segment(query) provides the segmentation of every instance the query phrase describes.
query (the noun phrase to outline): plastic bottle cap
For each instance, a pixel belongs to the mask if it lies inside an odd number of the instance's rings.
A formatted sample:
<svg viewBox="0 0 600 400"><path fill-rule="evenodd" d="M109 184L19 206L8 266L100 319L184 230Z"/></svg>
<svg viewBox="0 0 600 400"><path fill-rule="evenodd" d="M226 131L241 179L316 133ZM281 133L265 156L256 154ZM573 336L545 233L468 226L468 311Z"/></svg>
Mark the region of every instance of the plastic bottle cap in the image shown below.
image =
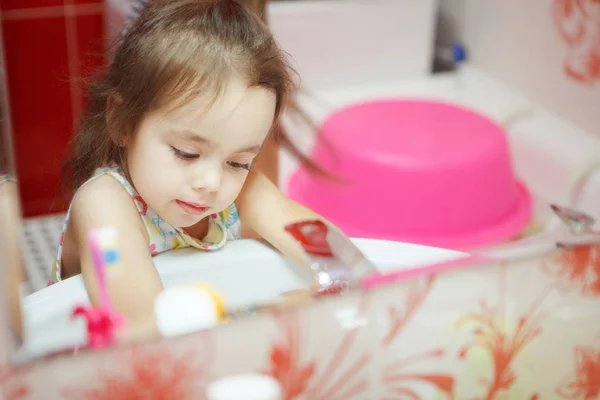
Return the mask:
<svg viewBox="0 0 600 400"><path fill-rule="evenodd" d="M270 376L258 374L249 374L247 375L238 375L222 378L210 384L206 391L207 400L282 400L282 391L278 382Z"/></svg>
<svg viewBox="0 0 600 400"><path fill-rule="evenodd" d="M459 44L454 43L451 48L452 50L452 57L454 62L456 63L460 63L466 61L467 57L467 53L465 47Z"/></svg>
<svg viewBox="0 0 600 400"><path fill-rule="evenodd" d="M162 336L169 337L176 336L196 331L213 327L219 322L219 312L218 307L213 298L207 291L199 289L190 285L189 287L178 287L166 288L157 298L154 305L157 327L159 332Z"/></svg>

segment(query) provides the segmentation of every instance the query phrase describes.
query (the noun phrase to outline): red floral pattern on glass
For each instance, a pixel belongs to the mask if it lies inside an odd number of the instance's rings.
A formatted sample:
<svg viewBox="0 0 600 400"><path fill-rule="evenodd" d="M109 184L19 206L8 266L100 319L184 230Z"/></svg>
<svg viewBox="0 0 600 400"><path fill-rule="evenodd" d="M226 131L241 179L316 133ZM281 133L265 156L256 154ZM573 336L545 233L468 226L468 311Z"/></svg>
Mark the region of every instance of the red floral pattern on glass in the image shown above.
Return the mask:
<svg viewBox="0 0 600 400"><path fill-rule="evenodd" d="M408 294L404 302L404 311L399 311L398 305L391 305L388 309L388 314L391 322L389 331L383 340L382 346L389 346L400 333L422 304L432 288L435 278L434 276L426 277L424 285L420 285L418 281L412 284L408 290Z"/></svg>
<svg viewBox="0 0 600 400"><path fill-rule="evenodd" d="M348 354L362 328L358 327L350 329L337 341L338 345L332 349L331 358L326 362L318 360L329 355L302 360L300 356L305 354L300 344L302 331L298 314L282 314L275 315L284 339L272 345L270 355L270 374L278 380L282 386L285 400L295 399L302 395L305 399L318 400L341 400L364 397L369 388L367 372L370 367L371 358L369 349L360 352L354 361L349 363ZM453 396L455 380L451 375L439 373L418 373L410 372L409 367L420 361L427 359L444 357L445 353L443 349L436 349L425 354L396 359L384 368L382 379L386 393L386 400L409 398L417 400L421 399L415 388L416 384L425 384L430 385L449 398ZM384 352L400 334L420 307L432 288L434 277L429 277L416 281L409 285L403 307L396 305L389 307L390 327L380 345ZM359 302L358 315L363 315L367 307L367 296L363 295Z"/></svg>
<svg viewBox="0 0 600 400"><path fill-rule="evenodd" d="M564 289L575 289L581 292L582 296L593 297L600 296L600 244L593 246L577 246L565 248L552 255L548 260L542 264L545 271L557 278L557 284Z"/></svg>
<svg viewBox="0 0 600 400"><path fill-rule="evenodd" d="M574 247L558 251L546 259L512 261L503 266L489 266L445 274L403 282L348 298L332 298L310 307L280 309L274 313L278 329L272 344L269 335L242 330L233 322L220 328L235 331L219 337L219 350L230 344L220 337L243 337L253 349L261 349L255 360L244 360L244 371L230 352L223 352L218 370L212 369L212 352L198 352L202 339L213 339L213 334L199 333L166 342L176 353L156 343L143 347L111 349L106 352L60 355L36 364L28 371L8 369L0 370L2 393L7 400L24 400L28 398L58 398L92 400L115 399L203 399L209 371L213 377L263 370L275 377L283 388L285 400L346 400L367 399L390 400L497 400L514 398L520 400L600 400L600 334L597 322L600 317L600 297L598 287L598 268L599 248ZM464 277L476 283L466 297L452 291L465 289ZM459 301L446 304L442 300L456 295ZM436 339L428 345L423 329ZM354 313L347 319L341 320L342 310ZM448 331L448 321L461 329ZM206 354L208 359L200 360L193 354ZM387 324L379 324L382 316L387 318ZM215 348L211 343L204 346L208 351ZM494 287L499 284L498 301ZM262 318L249 324L264 323ZM474 362L478 363L473 377ZM322 307L332 307L326 313Z"/></svg>
<svg viewBox="0 0 600 400"><path fill-rule="evenodd" d="M561 398L569 400L595 400L600 398L600 348L596 347L577 347L574 352L575 360L575 369L572 375L565 378L556 391Z"/></svg>
<svg viewBox="0 0 600 400"><path fill-rule="evenodd" d="M109 372L99 372L95 384L85 382L75 388L65 390L64 394L67 399L80 400L162 400L166 399L191 400L202 398L203 394L202 384L206 377L209 363L197 361L196 353L191 352L180 356L175 356L167 349L152 349L134 348L117 364L113 364L113 369Z"/></svg>
<svg viewBox="0 0 600 400"><path fill-rule="evenodd" d="M309 380L313 377L315 366L315 360L303 364L300 360L299 347L299 343L298 330L295 325L296 321L289 321L283 324L284 336L283 342L273 345L270 356L270 368L269 373L281 384L284 395L284 400L293 399L306 391Z"/></svg>
<svg viewBox="0 0 600 400"><path fill-rule="evenodd" d="M492 379L481 378L480 380L487 388L485 395L476 399L494 400L502 393L511 389L518 377L513 367L513 363L519 354L542 332L541 323L547 315L539 312L540 307L549 294L553 290L553 286L548 287L534 300L529 309L519 316L511 317L507 314L506 305L506 266L501 266L502 270L500 282L500 303L495 307L489 307L485 299L480 300L480 311L465 315L457 321L458 327L471 327L472 341L461 349L458 355L461 359L466 358L470 350L476 347L483 349L490 355L493 361L492 368ZM507 321L516 320L516 327L512 331L507 328ZM539 395L533 394L529 398L534 399Z"/></svg>
<svg viewBox="0 0 600 400"><path fill-rule="evenodd" d="M443 394L450 399L454 398L454 394L455 378L448 374L434 372L428 373L414 373L403 371L408 367L423 360L442 359L446 354L443 349L436 349L427 353L405 358L387 366L384 371L383 382L388 392L387 396L382 400L401 400L405 399L420 400L425 400L429 397L421 397L413 386L416 383L427 384L435 387L438 392Z"/></svg>
<svg viewBox="0 0 600 400"><path fill-rule="evenodd" d="M360 397L368 388L366 368L370 358L368 348L362 354L346 368L340 369L354 344L357 336L360 332L361 326L346 330L336 348L332 350L332 355L328 362L321 362L315 356L306 361L300 361L300 355L306 354L306 350L302 348L301 343L303 336L298 312L278 312L274 314L284 338L272 346L270 353L270 364L269 373L278 380L283 389L284 395L284 400L293 400L301 395L310 400L347 400ZM357 312L361 316L366 310L368 297L364 296L360 299ZM315 369L320 364L319 373ZM325 354L318 358L329 356Z"/></svg>
<svg viewBox="0 0 600 400"><path fill-rule="evenodd" d="M382 380L386 391L385 400L405 399L420 400L424 399L413 387L415 383L427 384L434 387L449 398L453 398L454 392L455 379L450 375L436 372L424 373L413 373L406 371L409 367L424 360L441 359L446 355L443 349L438 348L425 353L401 358L384 367ZM431 291L435 280L435 276L430 276L410 284L401 312L399 305L392 305L387 309L390 320L390 327L382 342L382 348L387 348L399 337L410 321L416 314Z"/></svg>
<svg viewBox="0 0 600 400"><path fill-rule="evenodd" d="M567 54L564 64L564 71L567 77L589 86L600 80L600 0L554 0L553 9L554 24L562 39L567 46Z"/></svg>

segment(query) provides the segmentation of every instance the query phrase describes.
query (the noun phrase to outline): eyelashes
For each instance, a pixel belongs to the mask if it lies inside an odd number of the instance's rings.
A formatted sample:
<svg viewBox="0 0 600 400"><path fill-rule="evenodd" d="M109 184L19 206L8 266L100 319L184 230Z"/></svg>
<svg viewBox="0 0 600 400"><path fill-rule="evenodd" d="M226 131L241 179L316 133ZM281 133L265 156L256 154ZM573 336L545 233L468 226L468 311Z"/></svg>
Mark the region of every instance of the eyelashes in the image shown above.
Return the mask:
<svg viewBox="0 0 600 400"><path fill-rule="evenodd" d="M177 158L186 161L192 161L200 158L199 154L190 153L182 151L174 147L170 147L172 151ZM251 167L251 163L243 163L232 161L228 161L227 165L234 170L238 171L242 170L249 171Z"/></svg>
<svg viewBox="0 0 600 400"><path fill-rule="evenodd" d="M251 167L251 164L247 163L244 164L242 163L235 162L231 161L233 162L228 162L227 164L234 169L239 170L244 170L249 171Z"/></svg>
<svg viewBox="0 0 600 400"><path fill-rule="evenodd" d="M171 147L172 150L176 157L183 160L188 161L196 159L197 159L201 156L198 154L188 153L180 150L174 147Z"/></svg>

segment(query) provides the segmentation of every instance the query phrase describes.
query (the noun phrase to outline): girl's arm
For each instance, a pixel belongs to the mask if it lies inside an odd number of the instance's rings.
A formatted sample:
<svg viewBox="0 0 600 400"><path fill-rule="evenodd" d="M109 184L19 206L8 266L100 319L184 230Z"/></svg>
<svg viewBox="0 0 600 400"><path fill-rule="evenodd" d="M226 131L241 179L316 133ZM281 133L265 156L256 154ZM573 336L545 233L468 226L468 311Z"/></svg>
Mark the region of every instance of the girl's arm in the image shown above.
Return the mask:
<svg viewBox="0 0 600 400"><path fill-rule="evenodd" d="M308 267L310 263L308 256L295 239L284 230L286 225L302 220L315 219L322 220L333 228L337 228L313 211L291 200L281 193L275 185L258 170L251 170L241 193L236 203L242 225L251 229L288 257L303 266Z"/></svg>
<svg viewBox="0 0 600 400"><path fill-rule="evenodd" d="M117 181L109 176L103 176L80 188L73 202L69 227L72 232L84 282L92 304L99 304L98 286L95 272L87 241L87 233L94 228L113 227L117 230L120 255L120 269L107 277L107 289L114 308L126 318L126 326L122 336L126 338L150 335L156 332L154 301L162 289L162 283L153 263L149 248L149 241L145 228L136 208L130 197Z"/></svg>

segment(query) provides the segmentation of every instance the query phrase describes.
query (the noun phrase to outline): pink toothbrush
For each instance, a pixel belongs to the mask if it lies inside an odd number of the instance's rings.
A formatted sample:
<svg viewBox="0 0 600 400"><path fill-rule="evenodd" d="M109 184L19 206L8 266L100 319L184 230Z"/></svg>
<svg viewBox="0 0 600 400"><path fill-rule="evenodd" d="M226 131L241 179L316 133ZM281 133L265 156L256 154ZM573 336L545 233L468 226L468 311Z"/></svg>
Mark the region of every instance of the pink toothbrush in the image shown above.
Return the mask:
<svg viewBox="0 0 600 400"><path fill-rule="evenodd" d="M119 255L116 244L116 233L114 229L99 229L88 232L88 244L91 252L97 279L100 298L100 306L87 306L79 305L73 310L72 317L83 316L87 321L88 345L91 348L101 348L109 346L116 342L116 333L118 329L122 328L125 322L124 317L114 310L110 301L106 284L106 274L107 270L112 269L118 265L119 259Z"/></svg>

